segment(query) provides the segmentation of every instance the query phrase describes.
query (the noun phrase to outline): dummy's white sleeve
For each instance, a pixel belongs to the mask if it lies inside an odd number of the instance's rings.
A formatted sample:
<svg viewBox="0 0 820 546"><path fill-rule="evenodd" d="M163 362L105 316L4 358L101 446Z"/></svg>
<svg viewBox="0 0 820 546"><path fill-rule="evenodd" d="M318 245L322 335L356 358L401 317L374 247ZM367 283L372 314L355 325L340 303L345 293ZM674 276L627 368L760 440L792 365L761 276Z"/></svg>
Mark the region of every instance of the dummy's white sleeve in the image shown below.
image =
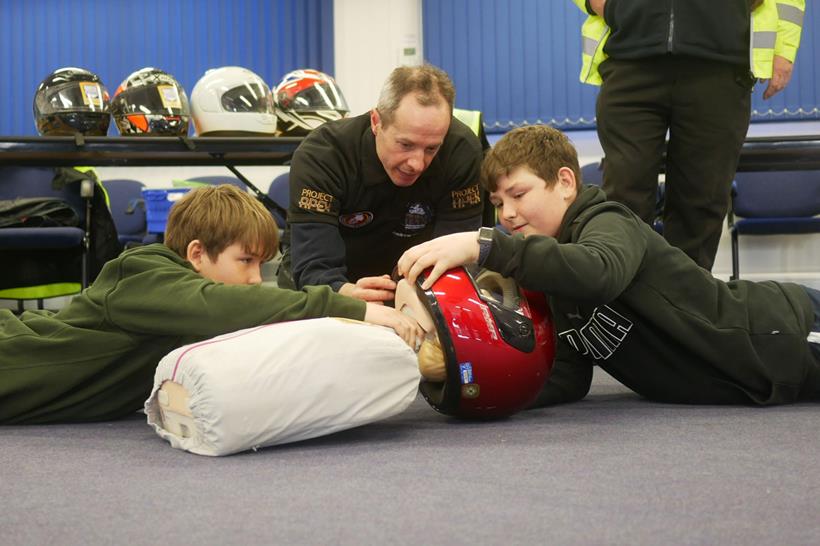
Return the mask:
<svg viewBox="0 0 820 546"><path fill-rule="evenodd" d="M391 329L343 319L323 318L268 325L238 331L175 349L161 360L156 371L153 390L145 405L148 423L174 447L203 455L224 455L254 448L303 440L366 424L400 413L415 399L420 378L416 354ZM181 384L189 394L188 404L195 426L189 437L181 437L164 429L158 399L160 386L168 380Z"/></svg>

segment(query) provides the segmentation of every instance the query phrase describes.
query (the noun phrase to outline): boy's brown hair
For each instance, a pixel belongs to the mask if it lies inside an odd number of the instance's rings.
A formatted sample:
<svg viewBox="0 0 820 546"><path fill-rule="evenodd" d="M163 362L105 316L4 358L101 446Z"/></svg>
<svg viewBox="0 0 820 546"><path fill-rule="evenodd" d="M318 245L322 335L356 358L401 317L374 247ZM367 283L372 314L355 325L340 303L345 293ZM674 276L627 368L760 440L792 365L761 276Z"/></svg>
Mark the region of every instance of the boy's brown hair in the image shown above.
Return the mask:
<svg viewBox="0 0 820 546"><path fill-rule="evenodd" d="M231 185L224 185L198 187L190 191L172 206L167 222L165 234L165 244L182 257L186 259L188 243L196 239L201 241L209 257L213 262L229 246L237 242L243 245L245 251L259 257L266 261L274 257L278 249L278 229L271 213L257 200L249 194Z"/></svg>
<svg viewBox="0 0 820 546"><path fill-rule="evenodd" d="M547 187L552 187L557 181L558 170L563 167L571 169L575 173L576 189L581 185L581 175L577 152L566 136L560 131L545 125L533 125L517 128L507 133L488 151L481 168L481 185L490 192L497 190L497 181L502 176L507 176L520 167L526 167L547 183Z"/></svg>

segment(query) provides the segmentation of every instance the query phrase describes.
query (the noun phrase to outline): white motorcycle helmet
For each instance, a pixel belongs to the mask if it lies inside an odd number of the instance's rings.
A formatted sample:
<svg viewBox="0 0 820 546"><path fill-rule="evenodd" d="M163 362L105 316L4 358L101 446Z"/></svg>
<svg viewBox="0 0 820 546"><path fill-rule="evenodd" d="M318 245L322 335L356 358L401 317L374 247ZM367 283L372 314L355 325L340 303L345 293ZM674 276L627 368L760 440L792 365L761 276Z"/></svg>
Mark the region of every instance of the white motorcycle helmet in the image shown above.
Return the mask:
<svg viewBox="0 0 820 546"><path fill-rule="evenodd" d="M196 136L227 136L260 135L271 136L276 132L277 120L273 106L273 99L270 89L263 79L250 70L235 65L208 70L195 85L191 95L191 108Z"/></svg>

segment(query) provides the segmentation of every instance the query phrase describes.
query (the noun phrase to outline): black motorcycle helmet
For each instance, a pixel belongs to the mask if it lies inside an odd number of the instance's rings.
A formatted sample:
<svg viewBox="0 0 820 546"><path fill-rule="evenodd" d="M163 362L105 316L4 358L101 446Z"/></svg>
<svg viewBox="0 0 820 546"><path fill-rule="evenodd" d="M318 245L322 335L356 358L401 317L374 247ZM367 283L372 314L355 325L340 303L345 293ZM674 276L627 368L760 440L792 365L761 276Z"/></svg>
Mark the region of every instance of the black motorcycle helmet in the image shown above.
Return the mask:
<svg viewBox="0 0 820 546"><path fill-rule="evenodd" d="M77 133L93 136L103 136L107 134L110 121L109 96L105 87L97 75L85 69L72 67L65 67L56 70L47 76L40 84L34 96L33 110L36 127L40 135L49 136L69 136Z"/></svg>
<svg viewBox="0 0 820 546"><path fill-rule="evenodd" d="M111 101L111 113L122 136L144 135L153 136L184 136L188 134L190 111L188 99L183 88L172 75L153 67L147 67L131 73L118 87Z"/></svg>

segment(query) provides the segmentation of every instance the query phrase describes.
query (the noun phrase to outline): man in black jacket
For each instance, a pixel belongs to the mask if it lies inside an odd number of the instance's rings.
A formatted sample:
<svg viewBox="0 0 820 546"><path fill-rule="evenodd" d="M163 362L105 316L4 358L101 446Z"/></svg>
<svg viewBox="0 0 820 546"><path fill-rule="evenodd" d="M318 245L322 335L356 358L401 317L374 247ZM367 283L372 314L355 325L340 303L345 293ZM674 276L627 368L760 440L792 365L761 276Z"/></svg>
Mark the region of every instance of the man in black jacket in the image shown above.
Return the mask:
<svg viewBox="0 0 820 546"><path fill-rule="evenodd" d="M482 149L480 142L470 129L452 116L455 90L447 74L435 67L426 65L415 67L398 67L388 77L375 108L362 115L326 123L311 132L293 155L290 173L289 235L278 276L279 286L300 288L309 285L329 285L338 293L367 301L385 302L393 299L395 283L389 278L397 259L406 248L437 235L478 228L482 211L478 180Z"/></svg>

